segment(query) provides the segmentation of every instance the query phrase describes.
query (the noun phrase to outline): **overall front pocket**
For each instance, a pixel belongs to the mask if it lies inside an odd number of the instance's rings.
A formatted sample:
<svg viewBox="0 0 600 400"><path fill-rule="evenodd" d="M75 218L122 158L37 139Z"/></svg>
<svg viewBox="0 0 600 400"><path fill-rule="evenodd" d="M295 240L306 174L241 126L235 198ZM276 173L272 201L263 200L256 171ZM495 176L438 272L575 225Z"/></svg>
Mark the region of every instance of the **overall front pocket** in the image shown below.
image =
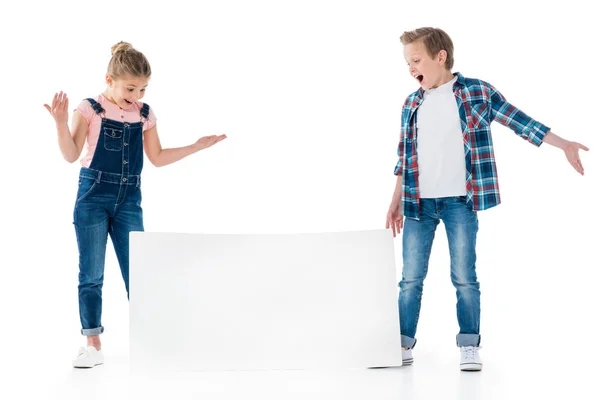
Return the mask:
<svg viewBox="0 0 600 400"><path fill-rule="evenodd" d="M104 148L109 151L121 151L123 139L122 138L123 134L123 130L113 128L109 127L104 127Z"/></svg>

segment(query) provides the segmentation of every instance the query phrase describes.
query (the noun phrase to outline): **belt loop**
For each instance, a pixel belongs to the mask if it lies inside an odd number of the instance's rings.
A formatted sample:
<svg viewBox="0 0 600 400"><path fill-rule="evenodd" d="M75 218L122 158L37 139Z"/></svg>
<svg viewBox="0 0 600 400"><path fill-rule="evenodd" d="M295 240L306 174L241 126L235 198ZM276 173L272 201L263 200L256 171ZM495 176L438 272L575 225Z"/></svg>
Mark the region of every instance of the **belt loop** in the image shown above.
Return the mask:
<svg viewBox="0 0 600 400"><path fill-rule="evenodd" d="M140 186L140 175L137 175L137 181L136 188L139 188Z"/></svg>
<svg viewBox="0 0 600 400"><path fill-rule="evenodd" d="M99 184L101 179L102 171L98 171L96 179L96 183Z"/></svg>

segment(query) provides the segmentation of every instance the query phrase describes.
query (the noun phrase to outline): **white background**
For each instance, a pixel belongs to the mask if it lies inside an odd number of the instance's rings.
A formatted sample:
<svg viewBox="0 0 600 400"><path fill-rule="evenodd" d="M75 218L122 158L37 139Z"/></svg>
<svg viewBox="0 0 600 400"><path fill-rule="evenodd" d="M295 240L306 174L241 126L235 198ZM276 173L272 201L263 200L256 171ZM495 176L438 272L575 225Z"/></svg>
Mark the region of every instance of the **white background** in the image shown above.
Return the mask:
<svg viewBox="0 0 600 400"><path fill-rule="evenodd" d="M127 382L115 369L115 357L127 352L127 302L112 248L108 246L104 298L104 349L114 362L86 375L70 370L70 361L80 344L77 299L77 248L71 220L79 165L62 161L53 122L43 107L59 89L68 92L73 109L81 99L101 93L112 44L126 39L149 57L154 72L145 100L157 112L159 134L165 147L189 145L202 135L227 133L228 140L171 166L157 169L147 163L143 178L145 221L147 231L215 233L291 233L358 230L382 228L393 189L401 103L417 86L409 76L398 38L403 31L423 26L438 26L449 32L455 44L455 71L491 82L514 104L564 137L584 143L592 150L582 155L586 177L577 176L560 150L547 145L537 149L496 123L493 128L503 205L480 214L478 269L482 292L483 373L460 375L454 337L458 330L444 229L439 226L425 288L414 368L383 372L373 381L345 378L330 386L331 376L288 376L288 385L270 386L273 380L226 376L206 380L208 392L220 381L226 390L245 390L246 396L285 393L288 398L302 386L346 395L382 390L377 396L426 398L473 393L471 388L518 397L549 394L582 398L597 390L592 379L598 357L598 207L595 195L600 185L598 156L598 27L592 5L581 0L562 2L507 1L503 2L298 1L199 1L192 10L187 2L15 2L5 5L0 16L2 154L0 158L2 227L5 236L0 253L0 302L3 381L10 381L18 391L35 390L62 398L78 389L87 394ZM400 274L401 240L395 240L397 268ZM205 387L193 380L197 393Z"/></svg>

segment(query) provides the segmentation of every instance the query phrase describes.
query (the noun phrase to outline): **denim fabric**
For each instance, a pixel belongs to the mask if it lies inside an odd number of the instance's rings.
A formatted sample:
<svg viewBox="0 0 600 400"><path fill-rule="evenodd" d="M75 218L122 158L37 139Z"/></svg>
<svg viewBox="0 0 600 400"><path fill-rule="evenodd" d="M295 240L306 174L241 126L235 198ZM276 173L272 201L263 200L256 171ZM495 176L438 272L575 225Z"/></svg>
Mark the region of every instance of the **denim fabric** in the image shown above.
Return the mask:
<svg viewBox="0 0 600 400"><path fill-rule="evenodd" d="M141 174L143 162L143 122L125 123L103 118L100 134L95 152L89 168L81 168L73 217L79 252L79 283L78 287L80 320L82 327L81 333L87 336L98 335L104 331L101 321L102 309L102 293L106 247L109 235L112 241L120 267L126 290L129 297L129 232L134 231L143 231L143 214L141 206ZM96 101L88 99L98 114L103 115L104 110ZM144 106L141 117L147 117L148 107Z"/></svg>
<svg viewBox="0 0 600 400"><path fill-rule="evenodd" d="M415 338L421 305L424 280L427 274L429 259L436 229L441 220L445 225L449 246L451 262L451 280L456 289L457 303L457 316L460 329L457 339L457 346L479 345L480 339L479 331L480 323L480 292L475 269L476 259L475 245L478 228L478 220L476 212L468 205L464 196L432 199L422 199L419 219L406 218L404 223L403 240L403 260L402 279L399 284L400 290L398 299L402 345L411 349L417 343Z"/></svg>

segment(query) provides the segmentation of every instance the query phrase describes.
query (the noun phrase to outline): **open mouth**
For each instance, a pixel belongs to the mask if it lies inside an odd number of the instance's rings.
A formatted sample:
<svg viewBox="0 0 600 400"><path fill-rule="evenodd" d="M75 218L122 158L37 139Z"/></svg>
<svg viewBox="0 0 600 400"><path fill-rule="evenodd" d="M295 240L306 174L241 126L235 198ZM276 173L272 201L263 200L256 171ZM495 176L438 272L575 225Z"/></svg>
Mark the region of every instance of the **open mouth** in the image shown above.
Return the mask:
<svg viewBox="0 0 600 400"><path fill-rule="evenodd" d="M419 82L420 83L422 83L423 79L423 75L417 75L416 78Z"/></svg>
<svg viewBox="0 0 600 400"><path fill-rule="evenodd" d="M125 99L124 99L127 104L129 105L133 104L133 103Z"/></svg>

